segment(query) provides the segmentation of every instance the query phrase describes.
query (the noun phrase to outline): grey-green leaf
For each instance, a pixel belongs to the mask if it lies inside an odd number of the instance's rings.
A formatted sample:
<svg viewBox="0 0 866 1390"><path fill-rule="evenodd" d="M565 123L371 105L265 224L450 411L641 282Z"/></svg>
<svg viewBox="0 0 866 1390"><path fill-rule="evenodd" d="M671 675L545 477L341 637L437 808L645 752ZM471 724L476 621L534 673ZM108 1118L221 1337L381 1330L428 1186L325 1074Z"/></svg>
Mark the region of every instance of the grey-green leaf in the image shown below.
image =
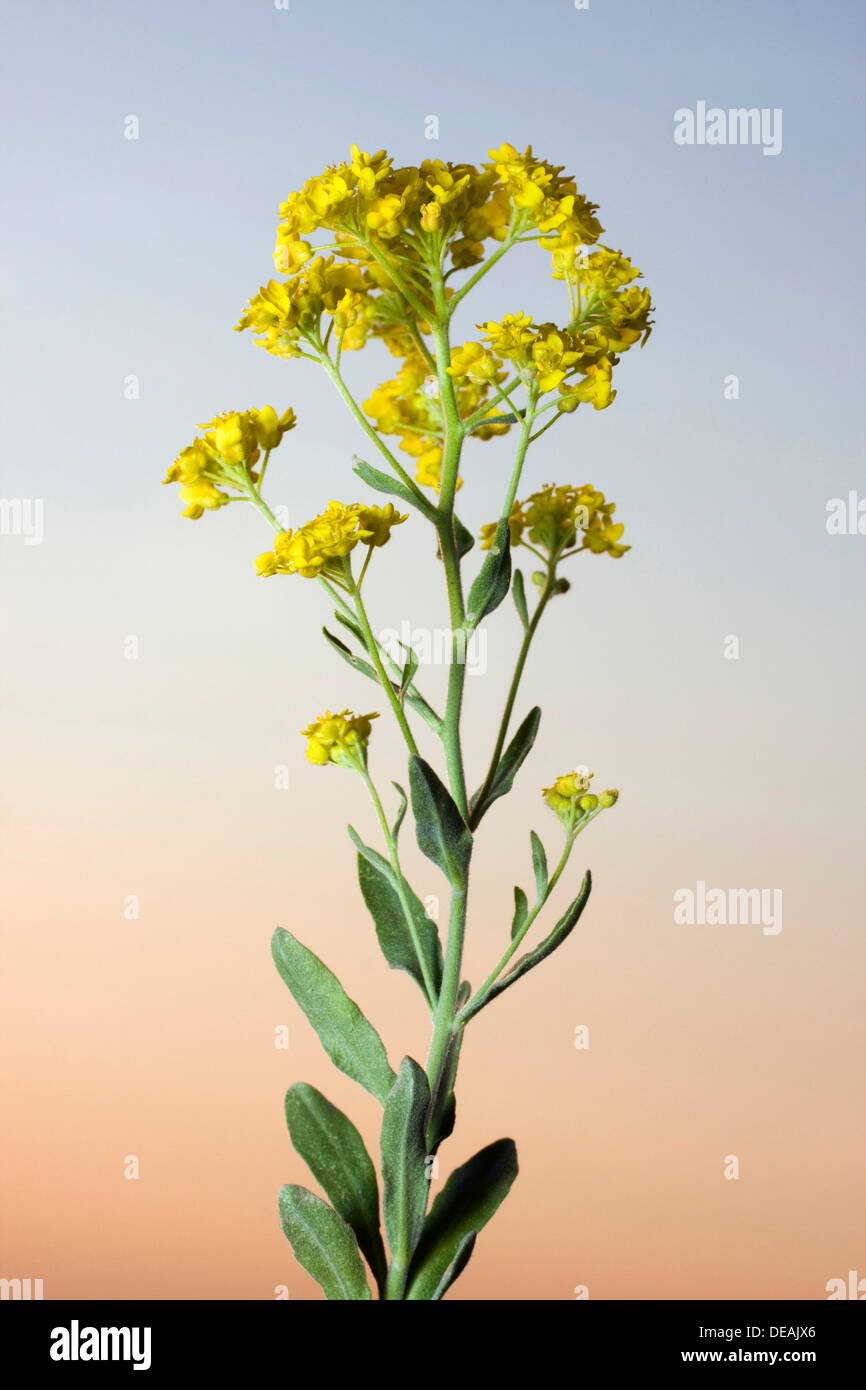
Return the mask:
<svg viewBox="0 0 866 1390"><path fill-rule="evenodd" d="M391 872L385 872L370 859L358 854L358 877L365 903L373 919L380 947L390 967L407 971L417 982L427 998L428 993L421 962L425 964L434 995L438 994L441 984L443 963L441 946L436 925L428 916L421 901L403 878L402 888L412 916L410 925Z"/></svg>
<svg viewBox="0 0 866 1390"><path fill-rule="evenodd" d="M392 785L396 790L400 799L399 809L392 828L392 837L396 843L405 815L407 808L408 802L406 794L403 788L397 783L392 781Z"/></svg>
<svg viewBox="0 0 866 1390"><path fill-rule="evenodd" d="M422 1231L429 1190L429 1181L427 1176L425 1131L431 1097L427 1078L423 1070L413 1059L407 1057L402 1060L397 1079L385 1105L381 1137L384 1222L393 1264L406 1271Z"/></svg>
<svg viewBox="0 0 866 1390"><path fill-rule="evenodd" d="M464 1023L526 973L540 963L564 942L575 926L585 906L591 892L591 875L588 869L578 895L557 924L539 946L525 955L499 980L494 984L469 1012L464 1015Z"/></svg>
<svg viewBox="0 0 866 1390"><path fill-rule="evenodd" d="M372 1093L384 1105L395 1078L380 1037L355 1003L348 997L339 981L317 956L284 929L276 929L272 939L272 953L278 971L318 1035L326 1052L337 1067Z"/></svg>
<svg viewBox="0 0 866 1390"><path fill-rule="evenodd" d="M529 629L529 619L525 593L524 577L521 569L514 569L512 584L512 597L521 623L525 630Z"/></svg>
<svg viewBox="0 0 866 1390"><path fill-rule="evenodd" d="M422 852L444 872L452 886L459 889L464 885L472 848L472 836L450 794L432 768L419 756L411 755L409 767L410 790L418 844Z"/></svg>
<svg viewBox="0 0 866 1390"><path fill-rule="evenodd" d="M488 1146L451 1174L432 1206L412 1263L406 1297L408 1301L431 1301L457 1259L466 1239L471 1233L480 1231L496 1211L510 1189L518 1170L516 1149L512 1139L501 1139Z"/></svg>
<svg viewBox="0 0 866 1390"><path fill-rule="evenodd" d="M340 1217L354 1232L359 1246L370 1266L380 1291L384 1290L387 1262L380 1230L379 1197L376 1173L360 1133L346 1115L330 1102L314 1087L306 1083L296 1083L287 1092L285 1103L286 1120L294 1148L305 1161Z"/></svg>
<svg viewBox="0 0 866 1390"><path fill-rule="evenodd" d="M431 1297L431 1301L440 1301L465 1268L473 1252L477 1237L477 1232L473 1230L467 1234L461 1242L454 1258Z"/></svg>
<svg viewBox="0 0 866 1390"><path fill-rule="evenodd" d="M537 833L531 830L531 841L532 861L535 878L537 898L537 903L542 903L546 898L548 886L548 868L547 859L544 847Z"/></svg>
<svg viewBox="0 0 866 1390"><path fill-rule="evenodd" d="M527 896L523 889L515 885L514 892L515 908L511 930L511 936L512 940L520 932L526 921L528 914L528 903Z"/></svg>
<svg viewBox="0 0 866 1390"><path fill-rule="evenodd" d="M373 680L378 682L378 677L373 667L361 657L354 653L325 627L323 625L322 632L331 647L355 670Z"/></svg>
<svg viewBox="0 0 866 1390"><path fill-rule="evenodd" d="M532 748L539 728L541 713L540 707L534 707L526 717L503 753L489 786L483 797L480 788L473 796L470 803L470 822L474 830L493 802L510 791L516 775Z"/></svg>
<svg viewBox="0 0 866 1390"><path fill-rule="evenodd" d="M372 467L364 461L359 460L353 469L354 473L375 490L398 497L421 512L431 520L436 519L436 509L423 494L413 492L402 482Z"/></svg>
<svg viewBox="0 0 866 1390"><path fill-rule="evenodd" d="M476 578L471 585L466 606L467 616L473 627L499 606L509 591L511 574L510 533L508 517L498 522L492 545Z"/></svg>
<svg viewBox="0 0 866 1390"><path fill-rule="evenodd" d="M296 1259L320 1285L329 1301L368 1301L372 1298L355 1238L351 1230L332 1207L307 1189L297 1185L285 1185L280 1189L278 1203L282 1228L293 1249Z"/></svg>
<svg viewBox="0 0 866 1390"><path fill-rule="evenodd" d="M475 545L475 538L471 532L466 528L455 514L453 520L454 531L458 557L462 559Z"/></svg>

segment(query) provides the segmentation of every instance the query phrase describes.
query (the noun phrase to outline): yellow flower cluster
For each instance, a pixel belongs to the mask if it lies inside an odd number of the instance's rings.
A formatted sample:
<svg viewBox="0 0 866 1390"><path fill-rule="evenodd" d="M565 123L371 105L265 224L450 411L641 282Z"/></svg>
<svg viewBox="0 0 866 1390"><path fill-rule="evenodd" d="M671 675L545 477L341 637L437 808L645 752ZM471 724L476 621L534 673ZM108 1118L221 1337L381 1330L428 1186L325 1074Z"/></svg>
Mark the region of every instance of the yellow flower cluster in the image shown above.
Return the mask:
<svg viewBox="0 0 866 1390"><path fill-rule="evenodd" d="M548 484L522 501L515 501L509 518L510 538L512 547L530 542L551 557L560 558L564 552L574 553L572 547L610 555L618 559L631 547L619 543L625 526L612 520L616 504L605 500L604 494L587 484L582 487ZM496 522L482 526L480 537L482 549L491 549L496 531ZM582 544L576 547L578 531L582 534Z"/></svg>
<svg viewBox="0 0 866 1390"><path fill-rule="evenodd" d="M417 483L439 489L444 435L444 421L437 383L422 355L413 349L408 355L396 377L379 385L364 404L364 410L371 417L378 433L399 436L401 450L415 460ZM488 397L490 383L468 379L458 384L457 405L461 418L467 418L478 410ZM509 430L509 424L482 425L473 432L473 437L488 439ZM492 406L490 414L497 414Z"/></svg>
<svg viewBox="0 0 866 1390"><path fill-rule="evenodd" d="M332 500L325 511L296 531L286 530L276 536L273 549L258 556L256 566L259 576L269 577L276 574L299 574L303 577L311 578L342 573L340 563L360 542L371 548L383 546L389 539L392 527L408 520L408 514L400 515L390 502L383 507L341 503Z"/></svg>
<svg viewBox="0 0 866 1390"><path fill-rule="evenodd" d="M244 491L245 484L256 480L255 466L263 450L269 451L278 446L284 434L296 425L294 410L289 409L279 418L272 406L240 412L225 412L199 428L208 431L182 450L168 471L163 483L181 483L180 499L186 504L182 514L191 519L199 519L206 510L217 510L232 499L224 489L229 488L237 494Z"/></svg>
<svg viewBox="0 0 866 1390"><path fill-rule="evenodd" d="M352 145L348 160L332 166L291 194L281 206L275 259L278 269L293 274L315 256L315 249L308 238L320 229L330 232L341 253L367 262L399 240L401 255L418 256L418 238L436 236L440 248L448 250L454 267L470 267L483 259L485 240L503 241L515 220L546 235L543 246L554 251L596 242L602 230L594 215L597 208L578 193L574 182L558 167L536 159L530 146L522 155L510 144L489 151L490 162L480 167L427 159L417 166L394 168L392 157L383 149L371 155Z"/></svg>
<svg viewBox="0 0 866 1390"><path fill-rule="evenodd" d="M300 734L308 739L307 759L317 765L332 764L357 767L365 763L365 751L371 732L371 721L379 716L375 713L354 716L348 708L337 715L327 711Z"/></svg>
<svg viewBox="0 0 866 1390"><path fill-rule="evenodd" d="M575 771L557 778L552 787L543 789L542 794L546 803L568 829L578 829L580 821L594 811L612 807L618 799L619 794L616 789L609 789L597 796L588 789L594 774Z"/></svg>

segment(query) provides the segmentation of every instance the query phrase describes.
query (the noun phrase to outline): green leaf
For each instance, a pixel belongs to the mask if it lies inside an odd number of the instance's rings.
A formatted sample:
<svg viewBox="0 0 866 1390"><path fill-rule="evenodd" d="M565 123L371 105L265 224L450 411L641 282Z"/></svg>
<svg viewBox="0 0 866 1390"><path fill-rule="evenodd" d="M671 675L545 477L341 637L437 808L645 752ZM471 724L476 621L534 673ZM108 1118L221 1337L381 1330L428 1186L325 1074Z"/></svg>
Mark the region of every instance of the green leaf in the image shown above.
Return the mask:
<svg viewBox="0 0 866 1390"><path fill-rule="evenodd" d="M542 903L546 898L548 886L548 870L547 859L544 847L536 832L531 831L531 841L532 861L535 878L537 898L537 903Z"/></svg>
<svg viewBox="0 0 866 1390"><path fill-rule="evenodd" d="M395 882L393 871L391 865L383 856L363 842L355 829L350 825L346 827L348 834L359 854L393 886Z"/></svg>
<svg viewBox="0 0 866 1390"><path fill-rule="evenodd" d="M407 655L406 662L401 675L398 692L398 698L402 703L417 671L419 663L418 657L415 651L410 647Z"/></svg>
<svg viewBox="0 0 866 1390"><path fill-rule="evenodd" d="M400 805L391 832L393 840L396 842L406 813L408 803L406 794L403 788L397 783L392 781L392 785L396 790L400 799Z"/></svg>
<svg viewBox="0 0 866 1390"><path fill-rule="evenodd" d="M333 649L355 670L378 682L378 677L374 668L366 661L354 653L325 627L323 625L322 633Z"/></svg>
<svg viewBox="0 0 866 1390"><path fill-rule="evenodd" d="M475 546L475 537L463 524L456 515L453 515L453 522L458 558L462 559Z"/></svg>
<svg viewBox="0 0 866 1390"><path fill-rule="evenodd" d="M334 611L334 618L352 633L362 648L369 653L366 637L360 625L352 618L338 609Z"/></svg>
<svg viewBox="0 0 866 1390"><path fill-rule="evenodd" d="M511 574L510 535L508 518L499 520L492 545L469 592L466 608L468 621L474 627L499 606L509 591Z"/></svg>
<svg viewBox="0 0 866 1390"><path fill-rule="evenodd" d="M411 755L409 766L410 793L416 825L417 842L422 852L444 872L452 886L460 890L464 887L472 846L472 836L449 792L431 767L419 756Z"/></svg>
<svg viewBox="0 0 866 1390"><path fill-rule="evenodd" d="M591 873L587 871L579 893L555 927L539 946L522 957L501 979L496 982L468 1013L463 1016L466 1022L523 975L540 963L564 942L575 926L585 906L591 892Z"/></svg>
<svg viewBox="0 0 866 1390"><path fill-rule="evenodd" d="M436 520L436 509L423 494L413 492L402 482L372 467L364 461L359 460L352 471L371 487L380 492L399 497L414 508L420 511L431 520Z"/></svg>
<svg viewBox="0 0 866 1390"><path fill-rule="evenodd" d="M523 889L515 885L514 892L515 908L511 931L511 938L514 939L522 928L526 921L529 912L527 896Z"/></svg>
<svg viewBox="0 0 866 1390"><path fill-rule="evenodd" d="M380 1037L358 1007L346 994L338 980L319 958L286 930L277 928L272 939L272 952L277 969L298 1004L317 1033L326 1052L337 1067L368 1090L384 1104L395 1078Z"/></svg>
<svg viewBox="0 0 866 1390"><path fill-rule="evenodd" d="M380 1292L384 1290L387 1268L387 1260L380 1230L379 1195L375 1169L359 1132L348 1118L315 1088L307 1083L297 1083L290 1088L285 1099L286 1120L293 1145L327 1195L342 1220L352 1229L376 1279Z"/></svg>
<svg viewBox="0 0 866 1390"><path fill-rule="evenodd" d="M482 788L476 792L470 802L470 822L474 830L493 802L510 791L516 775L532 748L539 728L541 713L540 707L534 707L526 717L503 753L489 786L482 800Z"/></svg>
<svg viewBox="0 0 866 1390"><path fill-rule="evenodd" d="M407 971L416 981L427 998L428 991L419 957L419 949L436 995L441 987L443 963L441 946L436 925L428 916L421 901L406 882L402 880L405 895L411 911L414 935L399 897L393 873L384 871L368 857L358 854L358 877L364 901L373 919L380 947L390 967Z"/></svg>
<svg viewBox="0 0 866 1390"><path fill-rule="evenodd" d="M530 624L526 600L523 574L521 570L517 569L513 573L512 586L512 597L520 620L524 630L528 631Z"/></svg>
<svg viewBox="0 0 866 1390"><path fill-rule="evenodd" d="M283 1231L292 1246L296 1259L320 1285L329 1301L356 1301L371 1300L371 1295L354 1235L333 1208L310 1191L298 1185L285 1185L279 1190L278 1205Z"/></svg>
<svg viewBox="0 0 866 1390"><path fill-rule="evenodd" d="M427 1139L428 1152L435 1155L441 1143L453 1133L456 1120L456 1099L454 1088L465 1030L461 1029L451 1035L447 1045L444 1059L432 1093ZM459 989L456 1002L456 1012L460 1011L471 997L471 986L468 981L463 981Z"/></svg>
<svg viewBox="0 0 866 1390"><path fill-rule="evenodd" d="M421 1067L407 1056L402 1061L398 1077L385 1105L381 1136L384 1222L393 1264L406 1271L422 1231L429 1190L429 1181L427 1176L425 1130L431 1097L427 1078Z"/></svg>
<svg viewBox="0 0 866 1390"><path fill-rule="evenodd" d="M511 1139L501 1139L488 1146L451 1174L432 1206L412 1263L406 1295L408 1301L430 1301L454 1265L468 1236L481 1230L494 1214L506 1196L518 1171L515 1145Z"/></svg>
<svg viewBox="0 0 866 1390"><path fill-rule="evenodd" d="M477 1237L477 1231L471 1231L463 1239L451 1264L446 1271L431 1297L431 1301L439 1301L459 1276L468 1263L474 1249Z"/></svg>

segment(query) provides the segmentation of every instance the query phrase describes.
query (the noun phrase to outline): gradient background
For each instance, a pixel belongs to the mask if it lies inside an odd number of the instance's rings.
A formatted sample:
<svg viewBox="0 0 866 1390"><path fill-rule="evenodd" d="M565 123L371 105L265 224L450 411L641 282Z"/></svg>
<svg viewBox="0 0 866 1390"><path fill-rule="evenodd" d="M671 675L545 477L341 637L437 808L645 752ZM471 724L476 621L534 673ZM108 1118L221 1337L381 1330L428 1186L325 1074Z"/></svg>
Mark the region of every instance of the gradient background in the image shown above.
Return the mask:
<svg viewBox="0 0 866 1390"><path fill-rule="evenodd" d="M502 1133L517 1139L521 1176L454 1293L462 1299L571 1299L580 1283L596 1298L824 1298L827 1279L866 1269L863 1235L863 536L828 536L825 503L866 485L856 437L862 374L859 4L606 2L336 3L206 0L29 5L6 5L7 357L2 496L44 498L44 544L3 536L3 1277L43 1277L46 1298L226 1298L319 1297L279 1232L274 1197L281 1181L308 1181L283 1129L282 1092L297 1078L319 1084L375 1144L378 1104L332 1068L271 965L268 942L275 924L291 928L328 961L383 1034L392 1058L426 1049L425 1016L413 983L383 966L357 887L344 822L376 832L359 782L306 765L297 731L325 705L376 708L376 696L318 642L325 596L303 581L256 581L251 560L268 542L260 517L240 506L189 524L160 478L197 423L224 409L294 404L301 423L271 464L270 495L297 524L347 492L358 431L309 363L280 363L231 330L247 298L268 276L278 202L356 142L408 162L428 157L477 160L505 139L567 166L600 209L607 243L634 256L657 300L657 327L645 352L625 357L610 412L579 411L533 449L522 493L546 481L592 482L616 500L633 548L624 560L575 562L573 590L546 617L517 711L544 704L542 732L513 797L490 814L480 840L466 972L478 982L507 939L513 881L530 885L529 827L556 849L557 829L536 790L579 761L624 792L619 806L581 841L566 895L588 861L596 878L591 906L569 946L474 1023L464 1050L457 1133L442 1152L442 1173ZM433 549L415 521L400 530L369 575L376 626L445 624ZM674 145L673 111L696 103L783 108L783 152ZM784 930L674 925L673 892L697 883L784 890ZM523 247L470 300L461 328L511 309L558 317L563 301L545 255ZM518 633L509 604L489 621L488 672L467 680L470 780L482 773ZM460 514L473 528L496 514L511 453L508 439L468 449ZM381 719L371 761L380 785L403 773L400 746ZM391 373L384 350L346 359L360 392ZM442 880L405 840L407 866L418 893L443 893ZM290 766L290 790L274 790L274 765ZM140 920L124 920L125 895L140 895ZM724 1180L727 1154L740 1157L740 1180ZM572 1046L578 1024L590 1027L590 1051ZM140 1157L140 1179L124 1179L125 1155ZM740 400L723 399L729 373L740 376ZM726 635L740 637L740 660L724 659ZM140 140L123 138L128 114L140 118ZM278 1025L290 1027L289 1052L273 1047ZM440 118L439 142L423 138L429 114ZM127 375L139 376L140 400L124 399Z"/></svg>

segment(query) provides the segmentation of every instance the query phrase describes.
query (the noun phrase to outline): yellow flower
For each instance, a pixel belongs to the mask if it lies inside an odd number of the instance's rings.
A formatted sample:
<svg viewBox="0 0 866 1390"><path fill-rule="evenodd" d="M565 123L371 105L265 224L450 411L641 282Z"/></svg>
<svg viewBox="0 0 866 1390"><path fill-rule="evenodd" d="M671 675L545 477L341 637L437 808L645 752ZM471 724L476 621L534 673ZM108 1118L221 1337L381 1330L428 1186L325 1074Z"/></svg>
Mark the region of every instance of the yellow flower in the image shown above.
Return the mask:
<svg viewBox="0 0 866 1390"><path fill-rule="evenodd" d="M534 341L537 333L530 316L522 313L506 314L500 322L490 321L478 326L482 328L491 348L499 357L522 362L529 361L529 349Z"/></svg>
<svg viewBox="0 0 866 1390"><path fill-rule="evenodd" d="M613 522L615 503L606 502L604 495L589 484L579 487L548 484L522 501L515 501L509 518L511 545L516 546L522 543L524 532L528 533L528 541L552 557L561 555L576 546L578 531L584 535L579 548L620 558L630 547L619 544L625 526ZM490 549L496 530L496 523L490 523L481 528L481 549Z"/></svg>
<svg viewBox="0 0 866 1390"><path fill-rule="evenodd" d="M382 509L364 508L357 504L346 505L332 500L326 510L296 531L286 530L276 536L273 550L257 557L256 566L260 576L269 577L275 574L298 574L306 578L316 578L323 574L342 576L342 567L339 563L362 541L372 544L384 544L388 537L378 540L373 539L376 534L382 535L386 524L389 528L396 523L396 514L386 522L377 519L375 528L364 518Z"/></svg>
<svg viewBox="0 0 866 1390"><path fill-rule="evenodd" d="M255 466L263 449L270 450L277 447L285 434L296 425L294 410L289 409L279 416L271 406L239 412L225 412L201 427L207 432L182 450L168 470L164 482L181 484L181 499L186 505L182 514L190 519L199 519L206 510L215 510L227 504L233 495L242 497L256 478Z"/></svg>
<svg viewBox="0 0 866 1390"><path fill-rule="evenodd" d="M480 384L489 382L495 379L501 367L501 362L477 342L469 342L452 350L451 363L447 369L448 374L453 378L468 377L470 381Z"/></svg>
<svg viewBox="0 0 866 1390"><path fill-rule="evenodd" d="M307 758L316 765L332 764L354 767L365 766L367 745L371 732L371 721L379 716L375 713L354 716L348 708L337 715L327 711L300 734L308 739Z"/></svg>
<svg viewBox="0 0 866 1390"><path fill-rule="evenodd" d="M367 533L363 538L363 543L371 548L383 546L390 538L391 531L394 526L405 522L408 518L408 514L400 515L392 504L388 503L383 508L375 505L361 508L359 520L361 529Z"/></svg>
<svg viewBox="0 0 866 1390"><path fill-rule="evenodd" d="M589 773L585 774L577 770L558 777L554 782L552 787L543 789L542 794L547 804L555 813L562 823L568 827L572 825L578 814L578 801L589 792L590 781L595 774Z"/></svg>

